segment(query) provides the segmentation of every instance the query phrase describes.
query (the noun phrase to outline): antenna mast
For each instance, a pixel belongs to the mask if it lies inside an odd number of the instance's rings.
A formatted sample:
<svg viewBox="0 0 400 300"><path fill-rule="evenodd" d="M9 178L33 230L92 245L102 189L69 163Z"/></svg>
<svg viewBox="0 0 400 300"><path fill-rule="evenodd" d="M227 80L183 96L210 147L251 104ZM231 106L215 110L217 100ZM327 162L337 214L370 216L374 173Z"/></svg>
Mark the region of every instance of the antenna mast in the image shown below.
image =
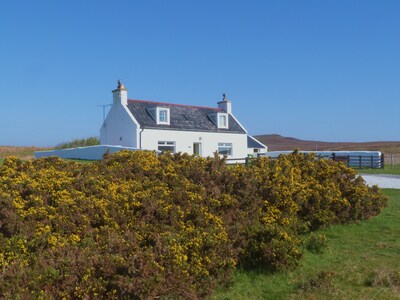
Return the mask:
<svg viewBox="0 0 400 300"><path fill-rule="evenodd" d="M112 105L113 104L104 104L100 105L96 105L99 107L102 107L103 109L103 123L105 120L105 108Z"/></svg>

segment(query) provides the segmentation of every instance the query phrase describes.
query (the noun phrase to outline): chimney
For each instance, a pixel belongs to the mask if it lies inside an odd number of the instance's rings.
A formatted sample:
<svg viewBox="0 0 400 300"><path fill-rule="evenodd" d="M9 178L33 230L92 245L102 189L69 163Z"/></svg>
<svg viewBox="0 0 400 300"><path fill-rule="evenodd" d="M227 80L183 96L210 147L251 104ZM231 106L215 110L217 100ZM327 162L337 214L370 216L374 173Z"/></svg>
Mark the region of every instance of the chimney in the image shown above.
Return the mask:
<svg viewBox="0 0 400 300"><path fill-rule="evenodd" d="M116 89L112 91L113 95L113 102L114 104L118 104L127 105L128 98L127 97L127 90L121 80L118 80L118 84L117 89Z"/></svg>
<svg viewBox="0 0 400 300"><path fill-rule="evenodd" d="M232 105L231 101L227 100L226 95L227 94L223 94L223 100L217 103L219 108L220 108L226 112L226 113L231 114L232 114Z"/></svg>

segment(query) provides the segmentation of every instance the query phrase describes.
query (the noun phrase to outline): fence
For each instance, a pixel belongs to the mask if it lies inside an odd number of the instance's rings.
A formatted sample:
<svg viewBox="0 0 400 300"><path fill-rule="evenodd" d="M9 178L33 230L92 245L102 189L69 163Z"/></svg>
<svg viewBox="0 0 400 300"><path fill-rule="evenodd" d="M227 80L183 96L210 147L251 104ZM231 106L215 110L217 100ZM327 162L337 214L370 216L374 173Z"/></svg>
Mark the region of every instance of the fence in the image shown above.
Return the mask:
<svg viewBox="0 0 400 300"><path fill-rule="evenodd" d="M385 162L386 166L391 166L400 165L400 153L385 153Z"/></svg>
<svg viewBox="0 0 400 300"><path fill-rule="evenodd" d="M335 153L333 153L331 157L332 160L336 161L340 161L346 164L350 167L355 168L369 168L373 169L380 168L384 168L385 162L385 158L383 154L379 155L372 155L368 156L364 155L335 155Z"/></svg>
<svg viewBox="0 0 400 300"><path fill-rule="evenodd" d="M255 158L251 157L246 157L244 158L234 158L226 159L227 164L237 164L235 163L241 164L245 164L246 166L250 164L249 163Z"/></svg>
<svg viewBox="0 0 400 300"><path fill-rule="evenodd" d="M320 156L321 158L330 159L335 161L339 161L344 163L348 166L354 168L370 168L374 169L379 168L384 168L385 164L385 157L383 154L379 155L372 155L368 156L364 155L337 155L334 153L330 156ZM248 165L255 158L251 157L247 157L245 158L240 158L226 159L228 164L234 164L236 163ZM270 157L270 159L275 159L278 157ZM393 162L393 155L392 160Z"/></svg>

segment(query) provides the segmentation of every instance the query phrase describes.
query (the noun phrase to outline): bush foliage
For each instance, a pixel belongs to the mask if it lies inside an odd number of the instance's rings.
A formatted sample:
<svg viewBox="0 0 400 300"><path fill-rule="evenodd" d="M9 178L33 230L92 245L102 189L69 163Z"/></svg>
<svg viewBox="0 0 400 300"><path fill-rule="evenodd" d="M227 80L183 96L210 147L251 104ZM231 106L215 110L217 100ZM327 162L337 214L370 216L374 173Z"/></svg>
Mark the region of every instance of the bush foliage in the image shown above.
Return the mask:
<svg viewBox="0 0 400 300"><path fill-rule="evenodd" d="M100 141L98 137L91 137L87 138L81 139L76 139L69 142L62 143L56 146L55 149L64 149L78 147L82 147L99 145L100 143Z"/></svg>
<svg viewBox="0 0 400 300"><path fill-rule="evenodd" d="M370 188L350 169L339 163L296 153L271 160L264 158L254 160L251 166L236 165L228 166L221 158L202 158L179 154L171 155L140 151L133 152L124 151L104 157L102 161L84 165L55 158L47 158L24 162L12 157L6 159L0 167L0 298L123 298L136 299L160 297L197 299L208 296L217 285L229 283L230 277L237 266L281 270L295 267L302 256L302 234L323 226L365 219L377 215L388 201L376 187Z"/></svg>

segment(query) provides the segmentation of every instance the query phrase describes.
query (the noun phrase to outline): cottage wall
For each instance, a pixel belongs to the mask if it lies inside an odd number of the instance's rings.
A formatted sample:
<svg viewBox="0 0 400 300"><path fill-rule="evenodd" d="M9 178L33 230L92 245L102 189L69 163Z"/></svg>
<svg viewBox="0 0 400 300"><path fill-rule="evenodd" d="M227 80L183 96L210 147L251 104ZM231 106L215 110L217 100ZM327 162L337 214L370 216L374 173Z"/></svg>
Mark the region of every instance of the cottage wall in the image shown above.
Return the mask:
<svg viewBox="0 0 400 300"><path fill-rule="evenodd" d="M218 149L218 143L232 143L232 155L228 157L237 158L242 158L247 156L247 134L222 133L212 132L173 131L152 129L144 129L141 135L141 149L149 149L153 150L158 149L158 142L175 142L175 152L182 152L190 154L194 154L194 143L200 143L201 152L200 155L204 157L213 156Z"/></svg>
<svg viewBox="0 0 400 300"><path fill-rule="evenodd" d="M126 106L118 103L114 103L111 108L100 130L100 143L103 145L117 145L121 146L137 148L138 146L137 131L138 133L138 125L134 119L132 115Z"/></svg>

